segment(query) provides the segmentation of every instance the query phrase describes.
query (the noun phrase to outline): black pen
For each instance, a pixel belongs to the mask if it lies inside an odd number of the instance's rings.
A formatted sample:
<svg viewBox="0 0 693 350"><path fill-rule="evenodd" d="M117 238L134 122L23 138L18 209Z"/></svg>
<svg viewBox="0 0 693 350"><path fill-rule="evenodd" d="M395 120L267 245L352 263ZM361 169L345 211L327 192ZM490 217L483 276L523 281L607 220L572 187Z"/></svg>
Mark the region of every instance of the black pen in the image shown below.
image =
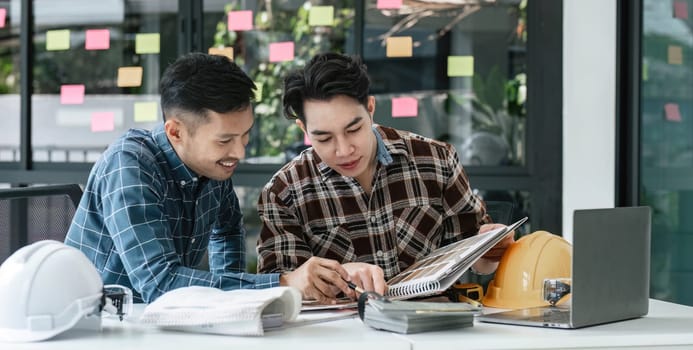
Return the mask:
<svg viewBox="0 0 693 350"><path fill-rule="evenodd" d="M352 289L358 293L361 294L365 293L365 291L353 283L354 282L346 281L346 282L348 286L348 287Z"/></svg>

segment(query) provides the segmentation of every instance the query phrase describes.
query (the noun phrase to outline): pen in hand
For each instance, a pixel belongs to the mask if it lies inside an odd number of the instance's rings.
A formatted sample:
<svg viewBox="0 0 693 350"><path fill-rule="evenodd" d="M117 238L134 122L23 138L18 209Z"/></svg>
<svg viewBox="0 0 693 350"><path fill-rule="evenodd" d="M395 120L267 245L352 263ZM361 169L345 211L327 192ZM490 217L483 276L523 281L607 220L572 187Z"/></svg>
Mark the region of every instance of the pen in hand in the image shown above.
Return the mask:
<svg viewBox="0 0 693 350"><path fill-rule="evenodd" d="M361 294L365 293L365 291L352 282L348 281L346 281L348 287L352 289L359 294Z"/></svg>

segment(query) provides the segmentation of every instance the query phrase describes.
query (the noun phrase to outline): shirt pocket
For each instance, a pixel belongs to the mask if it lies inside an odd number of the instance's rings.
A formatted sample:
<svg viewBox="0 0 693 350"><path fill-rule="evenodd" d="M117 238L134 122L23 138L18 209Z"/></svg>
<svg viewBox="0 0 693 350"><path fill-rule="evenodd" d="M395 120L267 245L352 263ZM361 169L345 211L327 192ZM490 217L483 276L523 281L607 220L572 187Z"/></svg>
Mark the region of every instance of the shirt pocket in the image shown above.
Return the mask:
<svg viewBox="0 0 693 350"><path fill-rule="evenodd" d="M400 268L403 269L414 263L417 260L425 256L434 249L438 247L442 238L443 226L443 216L440 210L431 205L419 205L408 207L400 208L393 211L393 219L395 227L396 244L399 254L399 258Z"/></svg>
<svg viewBox="0 0 693 350"><path fill-rule="evenodd" d="M314 256L337 260L342 263L355 261L356 257L354 251L354 246L350 237L350 230L348 224L344 223L336 226L318 231L311 230L307 235L309 245Z"/></svg>

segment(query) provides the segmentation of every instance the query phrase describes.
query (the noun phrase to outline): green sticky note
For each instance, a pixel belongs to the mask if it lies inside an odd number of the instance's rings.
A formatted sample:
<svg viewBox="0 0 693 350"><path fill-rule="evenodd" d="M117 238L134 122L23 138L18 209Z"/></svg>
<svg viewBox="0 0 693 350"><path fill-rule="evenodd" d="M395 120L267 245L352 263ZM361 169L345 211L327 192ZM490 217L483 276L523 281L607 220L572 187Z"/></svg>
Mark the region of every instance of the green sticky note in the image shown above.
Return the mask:
<svg viewBox="0 0 693 350"><path fill-rule="evenodd" d="M255 82L256 87L255 94L255 101L257 102L261 101L262 97L263 87L263 83L259 82Z"/></svg>
<svg viewBox="0 0 693 350"><path fill-rule="evenodd" d="M334 26L334 6L314 6L310 9L309 16L309 26Z"/></svg>
<svg viewBox="0 0 693 350"><path fill-rule="evenodd" d="M470 77L474 75L474 56L448 56L448 77Z"/></svg>
<svg viewBox="0 0 693 350"><path fill-rule="evenodd" d="M647 60L643 59L642 64L642 80L644 81L648 81L649 77L649 65Z"/></svg>
<svg viewBox="0 0 693 350"><path fill-rule="evenodd" d="M135 102L134 107L134 122L152 122L157 121L158 117L158 106L157 102Z"/></svg>
<svg viewBox="0 0 693 350"><path fill-rule="evenodd" d="M160 51L160 33L148 33L146 34L136 34L135 51L138 54L158 54Z"/></svg>
<svg viewBox="0 0 693 350"><path fill-rule="evenodd" d="M46 51L68 50L70 47L70 30L64 29L66 30L54 30L46 31Z"/></svg>

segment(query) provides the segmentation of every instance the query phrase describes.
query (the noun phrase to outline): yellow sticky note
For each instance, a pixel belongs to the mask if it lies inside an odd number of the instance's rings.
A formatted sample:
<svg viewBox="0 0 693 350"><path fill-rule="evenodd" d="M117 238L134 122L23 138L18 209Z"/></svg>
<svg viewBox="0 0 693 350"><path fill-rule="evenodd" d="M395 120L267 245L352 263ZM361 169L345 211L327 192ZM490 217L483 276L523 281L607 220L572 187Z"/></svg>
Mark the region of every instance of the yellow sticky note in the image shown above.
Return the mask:
<svg viewBox="0 0 693 350"><path fill-rule="evenodd" d="M474 56L448 56L448 77L469 77L473 76L474 72Z"/></svg>
<svg viewBox="0 0 693 350"><path fill-rule="evenodd" d="M152 122L157 121L158 117L158 106L157 102L134 102L134 122Z"/></svg>
<svg viewBox="0 0 693 350"><path fill-rule="evenodd" d="M310 9L309 16L309 22L308 20L310 26L334 26L334 6L314 6Z"/></svg>
<svg viewBox="0 0 693 350"><path fill-rule="evenodd" d="M683 57L682 46L670 45L668 48L668 63L670 64L674 64L679 65L683 64Z"/></svg>
<svg viewBox="0 0 693 350"><path fill-rule="evenodd" d="M146 34L136 34L135 45L135 52L138 54L158 54L160 51L160 33L148 33Z"/></svg>
<svg viewBox="0 0 693 350"><path fill-rule="evenodd" d="M408 36L404 37L391 37L387 38L386 43L386 57L412 57L413 53L413 42L412 37Z"/></svg>
<svg viewBox="0 0 693 350"><path fill-rule="evenodd" d="M49 51L68 50L70 47L70 30L64 29L66 30L54 30L46 31L46 50Z"/></svg>
<svg viewBox="0 0 693 350"><path fill-rule="evenodd" d="M645 59L643 59L642 64L642 80L644 81L648 81L649 77L649 64L647 60Z"/></svg>
<svg viewBox="0 0 693 350"><path fill-rule="evenodd" d="M226 47L220 48L212 47L208 49L208 54L213 55L217 55L224 56L228 57L232 62L234 58L234 54L233 47Z"/></svg>
<svg viewBox="0 0 693 350"><path fill-rule="evenodd" d="M143 67L121 67L118 69L117 84L118 87L138 87L142 85Z"/></svg>
<svg viewBox="0 0 693 350"><path fill-rule="evenodd" d="M255 101L257 102L261 101L262 97L263 87L263 83L259 82L255 82L256 87L255 94Z"/></svg>

